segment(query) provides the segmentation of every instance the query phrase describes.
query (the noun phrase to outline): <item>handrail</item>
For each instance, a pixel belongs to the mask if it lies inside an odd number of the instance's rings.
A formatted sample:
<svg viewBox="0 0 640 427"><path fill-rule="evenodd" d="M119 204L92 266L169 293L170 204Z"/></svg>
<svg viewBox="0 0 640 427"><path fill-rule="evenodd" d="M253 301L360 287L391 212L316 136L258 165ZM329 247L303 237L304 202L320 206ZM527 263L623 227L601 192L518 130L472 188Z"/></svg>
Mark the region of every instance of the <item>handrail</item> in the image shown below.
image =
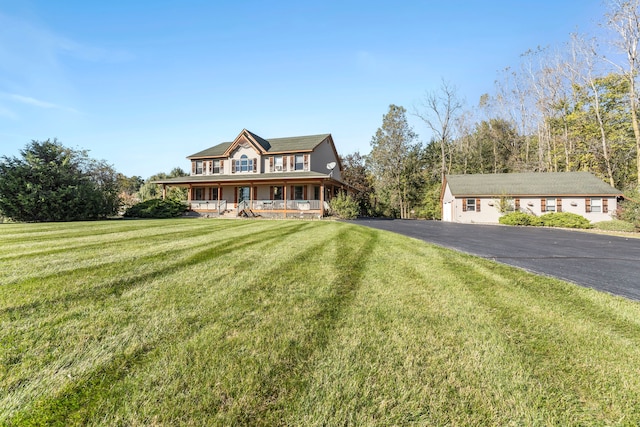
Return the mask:
<svg viewBox="0 0 640 427"><path fill-rule="evenodd" d="M227 201L225 200L220 200L218 206L218 213L219 215L223 212L227 210Z"/></svg>
<svg viewBox="0 0 640 427"><path fill-rule="evenodd" d="M249 204L248 201L244 200L242 202L238 203L237 210L237 215L239 216L241 212L245 210Z"/></svg>

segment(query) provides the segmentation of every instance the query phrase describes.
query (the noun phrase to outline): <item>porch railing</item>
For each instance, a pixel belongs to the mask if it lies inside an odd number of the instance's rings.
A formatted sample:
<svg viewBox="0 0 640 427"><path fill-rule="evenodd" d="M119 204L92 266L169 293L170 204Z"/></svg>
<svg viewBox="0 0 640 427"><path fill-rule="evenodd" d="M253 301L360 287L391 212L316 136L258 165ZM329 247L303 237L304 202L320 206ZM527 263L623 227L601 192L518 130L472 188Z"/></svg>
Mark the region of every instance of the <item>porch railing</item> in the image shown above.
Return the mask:
<svg viewBox="0 0 640 427"><path fill-rule="evenodd" d="M298 210L302 211L311 210L320 210L320 200L287 200L286 202L283 200L255 200L251 202L251 209L259 211L262 210L273 210L277 211L282 210Z"/></svg>
<svg viewBox="0 0 640 427"><path fill-rule="evenodd" d="M232 203L228 204L226 200L190 200L190 209L198 211L202 211L217 212L219 215L228 209L235 209L238 214L245 209L250 209L253 211L297 211L320 210L321 206L320 200L287 200L286 202L283 200L246 200L236 204ZM327 208L327 204L325 201L325 211Z"/></svg>
<svg viewBox="0 0 640 427"><path fill-rule="evenodd" d="M219 214L223 212L227 209L227 204L226 200L190 200L190 209L198 211L214 211Z"/></svg>
<svg viewBox="0 0 640 427"><path fill-rule="evenodd" d="M218 209L218 205L219 205L217 200L192 200L188 203L190 203L190 208L193 210L198 210L217 211Z"/></svg>

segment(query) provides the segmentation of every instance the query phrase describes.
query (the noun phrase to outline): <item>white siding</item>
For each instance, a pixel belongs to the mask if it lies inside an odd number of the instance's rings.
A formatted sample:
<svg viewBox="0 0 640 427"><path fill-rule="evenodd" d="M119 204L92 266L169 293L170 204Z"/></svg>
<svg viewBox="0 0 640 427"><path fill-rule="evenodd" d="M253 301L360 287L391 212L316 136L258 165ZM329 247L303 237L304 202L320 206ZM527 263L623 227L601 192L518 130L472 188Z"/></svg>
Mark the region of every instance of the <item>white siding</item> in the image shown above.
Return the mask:
<svg viewBox="0 0 640 427"><path fill-rule="evenodd" d="M586 201L587 197L519 197L520 203L520 211L538 216L549 212L543 212L541 200L544 198L552 198L556 200L556 213L557 211L557 199L561 199L562 207L561 211L573 213L583 216L593 223L603 221L611 220L617 208L617 202L615 197L602 197L601 199L607 199L608 208L608 212L586 212ZM499 206L499 198L475 197L468 198L480 199L480 211L463 211L463 198L459 198L453 197L447 185L443 197L443 210L445 203L452 201L452 221L464 223L499 223L499 219L501 215L498 210ZM515 208L515 198L511 198ZM588 197L591 199L601 197Z"/></svg>
<svg viewBox="0 0 640 427"><path fill-rule="evenodd" d="M262 162L260 154L251 147L246 147L238 146L231 154L229 158L225 160L224 169L225 174L232 174L232 166L233 160L239 161L242 155L246 155L250 161L257 157L257 168L258 170L254 173L261 173L261 168ZM244 174L253 173L255 172L234 172L237 174Z"/></svg>

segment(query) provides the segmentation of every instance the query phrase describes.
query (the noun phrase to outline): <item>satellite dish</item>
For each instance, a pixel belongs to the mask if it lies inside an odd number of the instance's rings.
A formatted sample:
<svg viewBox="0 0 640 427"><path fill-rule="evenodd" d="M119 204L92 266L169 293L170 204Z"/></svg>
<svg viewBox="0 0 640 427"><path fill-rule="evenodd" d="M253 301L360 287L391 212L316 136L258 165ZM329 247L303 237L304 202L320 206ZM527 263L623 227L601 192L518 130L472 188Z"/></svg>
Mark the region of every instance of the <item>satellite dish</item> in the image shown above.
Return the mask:
<svg viewBox="0 0 640 427"><path fill-rule="evenodd" d="M336 166L336 162L331 162L326 165L326 166L328 170L333 170L335 167Z"/></svg>

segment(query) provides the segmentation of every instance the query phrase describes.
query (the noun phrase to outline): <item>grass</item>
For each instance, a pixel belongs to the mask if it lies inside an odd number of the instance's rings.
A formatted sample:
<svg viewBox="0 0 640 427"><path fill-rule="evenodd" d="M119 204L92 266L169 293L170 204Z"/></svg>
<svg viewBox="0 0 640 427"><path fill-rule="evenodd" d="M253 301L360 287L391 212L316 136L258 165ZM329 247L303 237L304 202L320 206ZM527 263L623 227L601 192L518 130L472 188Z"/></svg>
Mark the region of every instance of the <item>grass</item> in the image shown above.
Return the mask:
<svg viewBox="0 0 640 427"><path fill-rule="evenodd" d="M621 232L632 233L636 232L636 227L631 223L622 220L614 219L612 220L599 222L594 224L594 228L598 230L606 231Z"/></svg>
<svg viewBox="0 0 640 427"><path fill-rule="evenodd" d="M4 224L0 228L0 425L560 425L638 425L640 419L640 304L381 231L338 222L175 220L153 220L50 224Z"/></svg>

